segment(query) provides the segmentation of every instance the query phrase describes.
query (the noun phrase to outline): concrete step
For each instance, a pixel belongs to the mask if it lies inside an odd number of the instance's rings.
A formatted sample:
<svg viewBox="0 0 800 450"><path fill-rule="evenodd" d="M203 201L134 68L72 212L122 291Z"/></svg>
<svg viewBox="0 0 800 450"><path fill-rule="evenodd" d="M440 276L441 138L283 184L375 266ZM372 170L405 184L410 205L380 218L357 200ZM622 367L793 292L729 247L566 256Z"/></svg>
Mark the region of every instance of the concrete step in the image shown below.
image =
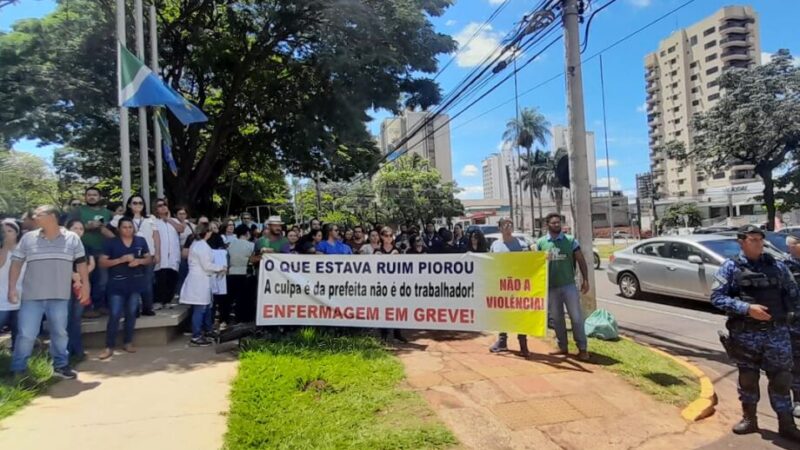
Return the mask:
<svg viewBox="0 0 800 450"><path fill-rule="evenodd" d="M173 308L158 310L155 316L140 316L136 321L134 340L134 344L139 347L165 345L182 333L183 326L190 316L191 308L187 305L176 304ZM89 348L104 348L108 316L104 316L97 318L84 318L82 322L82 331L84 347ZM123 340L122 332L125 320L121 319L117 342L121 347Z"/></svg>

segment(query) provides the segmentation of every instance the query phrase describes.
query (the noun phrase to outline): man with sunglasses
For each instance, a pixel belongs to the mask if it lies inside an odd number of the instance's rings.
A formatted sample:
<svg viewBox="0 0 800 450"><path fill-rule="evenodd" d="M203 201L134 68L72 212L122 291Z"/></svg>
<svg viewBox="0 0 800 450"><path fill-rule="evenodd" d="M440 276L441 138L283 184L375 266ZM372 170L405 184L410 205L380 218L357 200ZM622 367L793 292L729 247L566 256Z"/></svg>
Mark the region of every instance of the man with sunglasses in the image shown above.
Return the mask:
<svg viewBox="0 0 800 450"><path fill-rule="evenodd" d="M765 370L769 382L768 395L772 407L778 418L780 436L800 443L800 432L796 427L792 413L793 408L790 392L792 380L792 350L789 325L798 309L798 288L790 272L784 264L763 251L765 233L755 225L747 225L739 229L737 237L741 250L738 256L726 260L716 273L710 298L712 304L728 314L726 326L731 336L722 338L729 356L735 361L739 371L738 384L739 399L742 405L743 419L732 428L734 434L747 434L759 432L757 413L757 404L760 398L759 385L760 371Z"/></svg>
<svg viewBox="0 0 800 450"><path fill-rule="evenodd" d="M316 249L317 253L330 255L343 254L352 254L352 250L350 246L341 241L340 234L340 229L338 225L332 224L326 224L323 229L323 240L318 244Z"/></svg>

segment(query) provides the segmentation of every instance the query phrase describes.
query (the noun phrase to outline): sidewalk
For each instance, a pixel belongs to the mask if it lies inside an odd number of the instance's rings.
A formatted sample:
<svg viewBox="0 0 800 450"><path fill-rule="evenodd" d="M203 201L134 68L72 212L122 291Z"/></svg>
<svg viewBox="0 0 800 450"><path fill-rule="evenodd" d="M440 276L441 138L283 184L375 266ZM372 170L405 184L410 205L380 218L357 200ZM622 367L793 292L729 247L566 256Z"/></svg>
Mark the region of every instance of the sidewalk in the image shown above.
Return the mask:
<svg viewBox="0 0 800 450"><path fill-rule="evenodd" d="M659 449L696 448L710 444L729 433L727 425L713 417L699 423L689 424L682 419L678 408L657 402L615 375L604 371L599 366L579 363L574 359L546 356L554 347L542 340L529 339L529 346L534 354L526 360L513 353L494 355L487 351L495 336L468 333L415 333L411 343L398 349L397 354L405 364L409 388L419 391L465 447L477 449ZM509 340L510 348L516 349L516 338L512 335Z"/></svg>
<svg viewBox="0 0 800 450"><path fill-rule="evenodd" d="M96 353L78 367L79 379L60 381L22 410L0 422L0 448L20 450L51 448L91 450L159 449L220 449L226 429L229 384L236 373L236 358L230 353L216 355L213 348L188 348L185 339L179 339L166 346L140 348L137 354L118 353L108 361L97 361Z"/></svg>

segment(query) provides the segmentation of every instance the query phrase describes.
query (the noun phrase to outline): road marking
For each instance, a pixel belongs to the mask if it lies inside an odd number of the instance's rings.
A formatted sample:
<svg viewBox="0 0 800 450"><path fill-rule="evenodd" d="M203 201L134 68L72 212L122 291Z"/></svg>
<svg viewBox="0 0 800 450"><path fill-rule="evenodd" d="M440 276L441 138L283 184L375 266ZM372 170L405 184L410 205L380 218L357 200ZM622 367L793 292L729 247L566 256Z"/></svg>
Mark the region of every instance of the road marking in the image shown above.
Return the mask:
<svg viewBox="0 0 800 450"><path fill-rule="evenodd" d="M655 308L651 308L637 305L633 305L626 303L611 300L603 298L597 297L597 300L600 301L620 306L667 315L705 323L717 325L723 323L720 321L715 321L667 311Z"/></svg>

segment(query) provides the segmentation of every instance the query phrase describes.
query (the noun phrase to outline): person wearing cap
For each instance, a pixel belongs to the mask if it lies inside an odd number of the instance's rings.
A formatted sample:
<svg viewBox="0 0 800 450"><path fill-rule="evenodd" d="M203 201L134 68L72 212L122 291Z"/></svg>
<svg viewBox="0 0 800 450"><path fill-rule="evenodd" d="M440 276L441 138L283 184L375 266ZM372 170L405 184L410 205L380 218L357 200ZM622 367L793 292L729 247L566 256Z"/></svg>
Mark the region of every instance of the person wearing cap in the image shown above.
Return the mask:
<svg viewBox="0 0 800 450"><path fill-rule="evenodd" d="M490 252L495 253L516 252L528 250L523 247L519 240L513 236L513 224L510 218L504 217L498 221L498 226L501 231L502 237L493 242L490 248ZM496 342L488 349L493 353L508 352L507 341L507 332L501 332ZM519 333L518 338L520 349L520 355L524 357L529 357L529 352L527 341L527 335Z"/></svg>
<svg viewBox="0 0 800 450"><path fill-rule="evenodd" d="M258 239L255 246L256 248L256 252L265 253L280 253L283 247L288 244L288 240L283 235L283 222L280 216L274 215L269 217L266 223L267 227L265 235Z"/></svg>
<svg viewBox="0 0 800 450"><path fill-rule="evenodd" d="M715 275L710 297L711 303L728 314L726 328L730 331L729 344L729 355L736 363L739 372L738 381L739 399L742 405L743 417L731 430L736 434L758 433L757 406L760 397L759 386L760 371L765 370L769 383L768 393L770 402L778 417L780 436L800 443L800 432L795 425L790 390L792 379L792 349L788 322L798 305L798 287L788 269L782 262L763 252L765 233L755 225L746 225L738 230L737 239L741 249L739 255L725 260Z"/></svg>

